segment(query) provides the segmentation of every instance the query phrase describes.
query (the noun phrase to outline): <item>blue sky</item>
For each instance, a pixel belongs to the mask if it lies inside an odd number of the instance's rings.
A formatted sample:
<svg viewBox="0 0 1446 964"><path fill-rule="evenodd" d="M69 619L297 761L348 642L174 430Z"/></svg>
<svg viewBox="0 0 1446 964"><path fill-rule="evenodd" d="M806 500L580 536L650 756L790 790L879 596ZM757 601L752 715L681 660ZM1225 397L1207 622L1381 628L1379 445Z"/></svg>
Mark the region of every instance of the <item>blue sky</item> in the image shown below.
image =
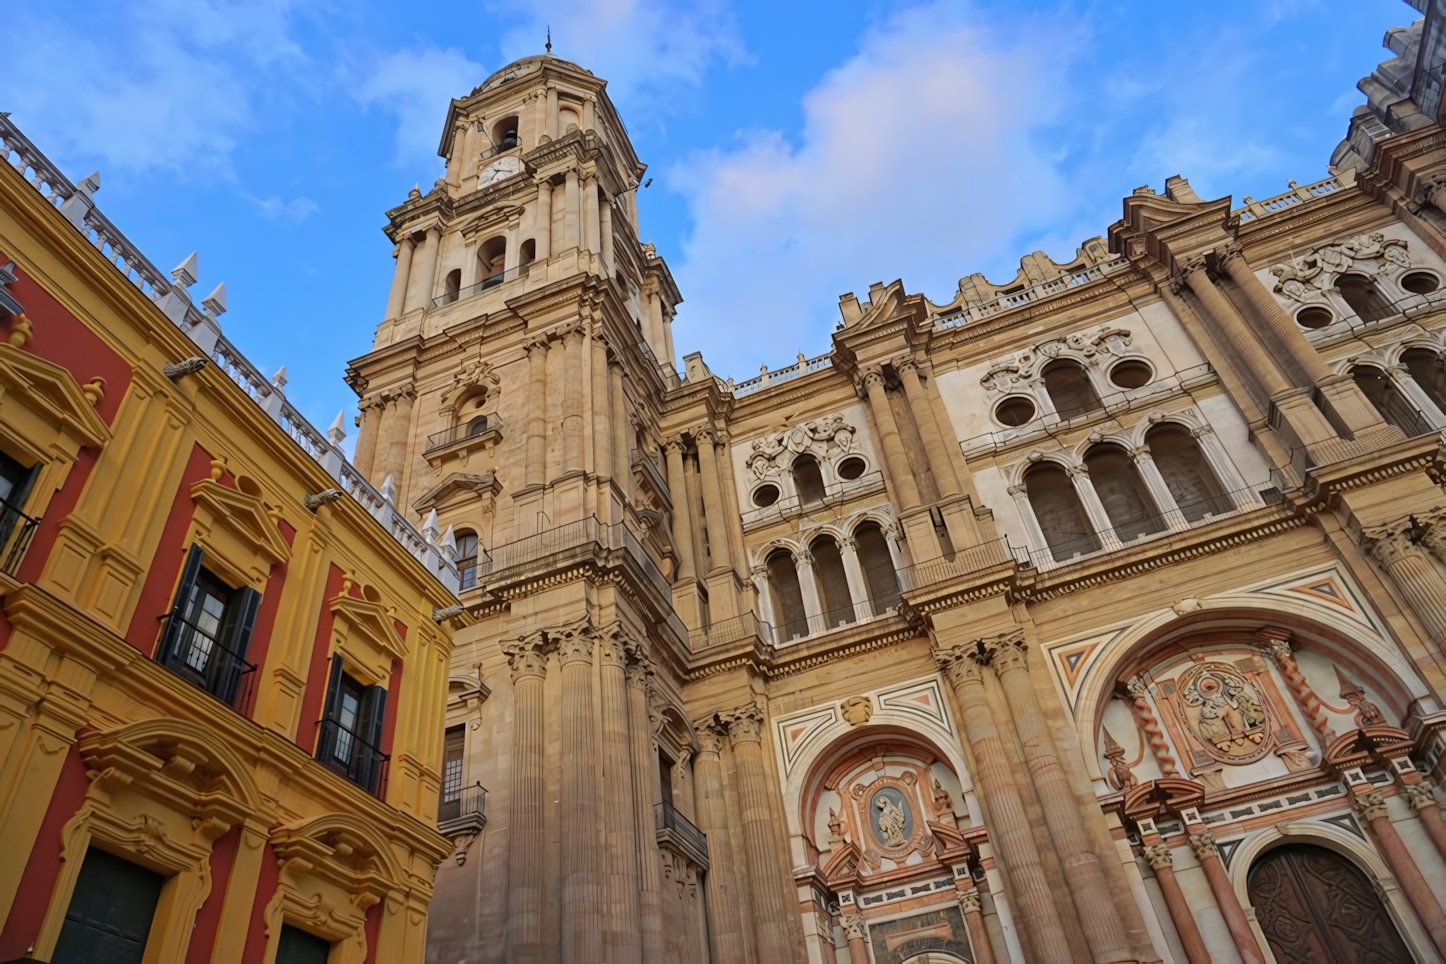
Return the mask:
<svg viewBox="0 0 1446 964"><path fill-rule="evenodd" d="M164 270L199 249L201 295L226 280L232 308L222 321L228 335L266 373L288 366L288 395L321 427L356 400L340 380L346 360L368 351L392 275L383 212L442 173L435 151L449 98L462 95L511 58L539 52L550 24L555 52L602 75L655 182L639 196L643 233L669 261L685 297L674 331L678 353L701 349L715 373L740 378L827 350L840 294L898 278L937 301L949 301L961 275L1012 278L1022 254L1041 249L1062 260L1120 216L1120 196L1179 172L1204 196L1267 197L1326 175L1325 164L1361 97L1353 85L1389 54L1379 46L1385 30L1417 16L1401 0L1217 0L1211 3L830 0L825 2L575 0L392 4L375 0L52 0L8 10L0 105L73 180L100 169L99 206Z"/></svg>

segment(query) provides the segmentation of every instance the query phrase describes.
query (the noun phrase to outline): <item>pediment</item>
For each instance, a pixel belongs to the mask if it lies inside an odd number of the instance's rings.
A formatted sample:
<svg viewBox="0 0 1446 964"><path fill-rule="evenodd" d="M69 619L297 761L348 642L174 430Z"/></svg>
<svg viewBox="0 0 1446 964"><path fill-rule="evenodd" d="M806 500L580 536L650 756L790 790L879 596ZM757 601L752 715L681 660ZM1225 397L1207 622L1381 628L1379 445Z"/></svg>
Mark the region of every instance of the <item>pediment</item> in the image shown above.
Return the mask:
<svg viewBox="0 0 1446 964"><path fill-rule="evenodd" d="M338 647L354 666L370 677L372 683L384 683L389 676L393 659L404 659L410 651L406 641L396 630L392 613L379 602L354 597L344 592L331 601L329 608L335 617L333 631Z"/></svg>
<svg viewBox="0 0 1446 964"><path fill-rule="evenodd" d="M95 410L94 404L68 370L8 343L0 342L0 381L6 386L3 394L16 397L37 416L58 431L62 431L79 441L82 446L99 447L111 438L110 430Z"/></svg>
<svg viewBox="0 0 1446 964"><path fill-rule="evenodd" d="M444 508L472 498L495 500L502 490L502 485L491 472L482 475L463 473L450 473L440 483L428 490L413 503L413 508L422 514L433 508Z"/></svg>
<svg viewBox="0 0 1446 964"><path fill-rule="evenodd" d="M255 586L269 576L271 565L289 561L291 550L260 497L222 485L214 479L206 479L192 485L190 492L198 511L195 518L198 539L204 547L233 569L232 576Z"/></svg>

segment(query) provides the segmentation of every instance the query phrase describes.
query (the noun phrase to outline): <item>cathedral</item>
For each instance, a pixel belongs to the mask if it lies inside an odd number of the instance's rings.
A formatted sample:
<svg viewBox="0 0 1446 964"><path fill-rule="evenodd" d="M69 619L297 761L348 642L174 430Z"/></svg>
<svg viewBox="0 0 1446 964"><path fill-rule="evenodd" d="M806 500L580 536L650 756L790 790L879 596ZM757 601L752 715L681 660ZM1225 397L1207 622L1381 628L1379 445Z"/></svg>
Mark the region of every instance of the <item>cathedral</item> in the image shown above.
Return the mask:
<svg viewBox="0 0 1446 964"><path fill-rule="evenodd" d="M1036 251L1005 281L965 276L950 301L937 304L894 280L839 299L838 326L821 350L738 381L675 349L674 319L684 294L639 225L636 193L646 174L601 78L551 54L514 61L450 105L440 139L447 174L387 213L396 270L374 344L346 373L360 401L355 470L456 563L459 604L448 672L437 820L452 848L436 872L426 957L437 964L904 964L1062 962L1438 961L1446 952L1446 836L1440 787L1446 759L1446 134L1440 125L1443 40L1434 3L1426 18L1394 32L1325 178L1264 200L1202 197L1179 175L1124 196L1121 217L1062 264Z"/></svg>

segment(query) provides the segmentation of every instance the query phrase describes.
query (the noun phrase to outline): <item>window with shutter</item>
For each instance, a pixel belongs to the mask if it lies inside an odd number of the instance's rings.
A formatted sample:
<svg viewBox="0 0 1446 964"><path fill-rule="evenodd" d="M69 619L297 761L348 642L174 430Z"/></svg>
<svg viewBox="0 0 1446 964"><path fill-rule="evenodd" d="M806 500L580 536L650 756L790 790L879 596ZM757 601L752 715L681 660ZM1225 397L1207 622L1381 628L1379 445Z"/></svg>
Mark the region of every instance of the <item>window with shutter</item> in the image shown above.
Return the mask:
<svg viewBox="0 0 1446 964"><path fill-rule="evenodd" d="M236 705L243 678L257 668L244 660L262 595L248 586L234 591L204 566L202 548L193 545L189 551L156 658L178 675L229 704Z"/></svg>
<svg viewBox="0 0 1446 964"><path fill-rule="evenodd" d="M376 793L382 764L388 757L380 751L385 713L386 689L380 686L366 686L345 672L342 657L333 655L330 680L325 705L325 715L320 724L316 756L319 761L370 792Z"/></svg>

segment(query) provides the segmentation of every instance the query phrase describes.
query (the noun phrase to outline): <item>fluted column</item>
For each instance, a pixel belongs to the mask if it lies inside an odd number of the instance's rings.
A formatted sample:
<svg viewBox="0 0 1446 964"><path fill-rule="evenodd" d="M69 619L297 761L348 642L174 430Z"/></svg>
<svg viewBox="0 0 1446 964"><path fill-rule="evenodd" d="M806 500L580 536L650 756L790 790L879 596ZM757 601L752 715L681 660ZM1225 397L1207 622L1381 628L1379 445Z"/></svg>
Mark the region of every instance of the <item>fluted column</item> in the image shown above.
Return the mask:
<svg viewBox="0 0 1446 964"><path fill-rule="evenodd" d="M1390 576L1412 609L1421 620L1430 636L1438 641L1446 639L1446 585L1422 547L1413 540L1414 519L1408 517L1385 526L1367 528L1362 534L1365 547Z"/></svg>
<svg viewBox="0 0 1446 964"><path fill-rule="evenodd" d="M1218 848L1213 835L1204 829L1202 824L1186 824L1190 831L1189 842L1201 865L1220 911L1244 964L1265 964L1265 958L1244 914L1242 906L1218 855Z"/></svg>
<svg viewBox="0 0 1446 964"><path fill-rule="evenodd" d="M548 634L557 647L562 677L561 734L562 744L560 812L559 816L562 895L562 964L599 964L603 958L598 842L599 810L597 795L597 760L593 703L592 668L596 637L591 627L584 623Z"/></svg>
<svg viewBox="0 0 1446 964"><path fill-rule="evenodd" d="M1194 258L1180 265L1183 277L1200 302L1207 315L1224 334L1227 342L1233 346L1263 392L1270 398L1292 386L1276 365L1271 355L1256 337L1234 307L1208 277L1203 258Z"/></svg>
<svg viewBox="0 0 1446 964"><path fill-rule="evenodd" d="M393 280L390 287L386 312L386 320L399 317L403 312L414 252L415 243L409 235L403 235L397 245L396 261Z"/></svg>
<svg viewBox="0 0 1446 964"><path fill-rule="evenodd" d="M792 913L797 901L784 888L776 856L772 811L769 804L764 757L761 745L763 713L756 705L750 704L727 713L726 720L733 747L739 783L738 795L751 883L752 913L759 964L789 964L792 958L784 914Z"/></svg>
<svg viewBox="0 0 1446 964"><path fill-rule="evenodd" d="M684 443L679 437L664 442L668 470L668 484L673 497L672 516L672 529L673 545L678 558L677 580L695 579L695 556L693 547L691 509L688 498L683 466Z"/></svg>
<svg viewBox="0 0 1446 964"><path fill-rule="evenodd" d="M862 380L878 430L892 481L896 488L901 507L906 510L919 506L918 489L907 459L885 388L882 370L875 366L862 373Z"/></svg>
<svg viewBox="0 0 1446 964"><path fill-rule="evenodd" d="M591 422L593 439L593 472L602 480L611 479L614 470L613 443L613 426L615 419L611 412L607 342L602 338L600 328L591 339L591 359L592 409L589 414ZM606 499L606 488L601 496Z"/></svg>
<svg viewBox="0 0 1446 964"><path fill-rule="evenodd" d="M430 307L434 291L434 279L440 243L440 228L434 225L426 230L419 258L415 256L410 272L404 303L403 313Z"/></svg>
<svg viewBox="0 0 1446 964"><path fill-rule="evenodd" d="M1446 957L1446 913L1424 877L1418 865L1389 818L1385 795L1381 790L1376 789L1357 796L1355 802L1358 812L1370 829L1379 849L1431 938L1438 952Z"/></svg>
<svg viewBox="0 0 1446 964"><path fill-rule="evenodd" d="M868 949L867 925L863 917L857 914L846 914L841 919L841 923L847 942L851 964L867 964L870 960Z"/></svg>
<svg viewBox="0 0 1446 964"><path fill-rule="evenodd" d="M580 328L574 327L566 332L564 338L564 371L562 435L563 449L563 469L564 473L584 470L582 378L585 370L583 344L583 334Z"/></svg>
<svg viewBox="0 0 1446 964"><path fill-rule="evenodd" d="M626 676L631 761L640 888L639 897L639 918L643 964L663 964L664 952L661 894L661 870L656 842L656 818L654 808L659 799L657 757L653 745L648 713L648 680L652 670L636 644L631 650Z"/></svg>
<svg viewBox="0 0 1446 964"><path fill-rule="evenodd" d="M388 438L387 449L386 474L394 476L398 492L402 491L406 467L408 462L408 451L411 434L411 416L415 399L415 391L409 387L396 394L393 408L387 420Z"/></svg>
<svg viewBox="0 0 1446 964"><path fill-rule="evenodd" d="M1095 961L1102 962L1126 961L1132 958L1129 942L1096 853L1091 849L1075 797L1058 758L1056 747L1038 702L1026 663L1025 643L1021 633L984 639L984 646L1001 685L1014 722L1028 772L1032 778L1059 861L1075 901L1081 925Z"/></svg>
<svg viewBox="0 0 1446 964"><path fill-rule="evenodd" d="M542 920L544 837L544 687L547 657L547 640L540 631L503 646L511 672L514 700L512 790L509 818L508 898L504 953L508 964L532 964L543 960Z"/></svg>
<svg viewBox="0 0 1446 964"><path fill-rule="evenodd" d="M385 404L377 397L363 399L359 404L358 433L353 465L362 476L371 481L379 436L385 411Z"/></svg>
<svg viewBox="0 0 1446 964"><path fill-rule="evenodd" d="M725 521L730 541L730 551L736 575L741 582L748 586L747 555L740 519L741 515L731 453L731 441L726 429L714 429L714 437L719 446L718 455L719 477L724 503Z"/></svg>
<svg viewBox="0 0 1446 964"><path fill-rule="evenodd" d="M918 374L917 363L910 357L895 363L895 368L899 373L915 424L923 441L932 473L941 497L957 496L961 490L930 402L924 390Z"/></svg>
<svg viewBox="0 0 1446 964"><path fill-rule="evenodd" d="M977 888L971 887L958 891L957 899L966 927L974 957L974 964L996 964L995 954L982 916L980 897Z"/></svg>
<svg viewBox="0 0 1446 964"><path fill-rule="evenodd" d="M633 487L631 449L634 434L627 407L623 378L623 370L620 364L614 363L609 366L609 382L611 397L611 414L610 423L613 433L613 451L615 466L613 473L614 484L621 488L623 500L630 500Z"/></svg>
<svg viewBox="0 0 1446 964"><path fill-rule="evenodd" d="M934 648L934 656L953 688L960 707L962 726L974 757L979 784L987 810L990 836L1003 860L1013 894L1011 900L1022 918L1020 928L1033 950L1032 960L1040 962L1072 962L1072 955L1040 861L1029 821L986 696L981 667L974 646L962 644L949 649Z"/></svg>
<svg viewBox="0 0 1446 964"><path fill-rule="evenodd" d="M564 231L563 246L564 250L581 247L580 224L581 207L580 200L580 180L578 172L574 169L566 172L565 181L564 214L563 221Z"/></svg>
<svg viewBox="0 0 1446 964"><path fill-rule="evenodd" d="M604 812L605 822L605 920L604 939L608 949L608 960L617 964L641 962L637 817L626 679L626 641L621 627L616 627L601 640L599 647L602 715Z"/></svg>
<svg viewBox="0 0 1446 964"><path fill-rule="evenodd" d="M1173 859L1170 847L1156 833L1147 835L1155 840L1144 845L1144 854L1153 870L1177 934L1186 953L1189 964L1211 964L1211 956L1200 932L1188 902L1173 871Z"/></svg>
<svg viewBox="0 0 1446 964"><path fill-rule="evenodd" d="M1263 641L1266 654L1277 666L1301 712L1321 742L1322 748L1328 747L1336 739L1337 733L1330 727L1328 717L1322 704L1305 679L1298 666L1289 642L1291 635L1288 630L1270 628L1257 634Z"/></svg>
<svg viewBox="0 0 1446 964"><path fill-rule="evenodd" d="M543 180L538 183L537 209L535 213L534 220L535 261L544 263L550 259L552 251L553 199L553 188L550 180Z"/></svg>
<svg viewBox="0 0 1446 964"><path fill-rule="evenodd" d="M696 807L699 827L707 836L710 866L705 881L708 930L712 960L721 964L745 960L745 947L739 891L736 884L737 863L732 853L729 839L727 802L723 783L720 753L725 729L714 716L694 723L700 748L694 766Z"/></svg>
<svg viewBox="0 0 1446 964"><path fill-rule="evenodd" d="M545 485L546 479L546 410L548 341L546 337L540 337L528 343L526 347L529 379L525 458L525 485L529 487Z"/></svg>
<svg viewBox="0 0 1446 964"><path fill-rule="evenodd" d="M695 440L699 454L699 475L704 505L704 520L706 525L713 572L732 569L727 513L722 496L713 433L710 429L695 432Z"/></svg>

